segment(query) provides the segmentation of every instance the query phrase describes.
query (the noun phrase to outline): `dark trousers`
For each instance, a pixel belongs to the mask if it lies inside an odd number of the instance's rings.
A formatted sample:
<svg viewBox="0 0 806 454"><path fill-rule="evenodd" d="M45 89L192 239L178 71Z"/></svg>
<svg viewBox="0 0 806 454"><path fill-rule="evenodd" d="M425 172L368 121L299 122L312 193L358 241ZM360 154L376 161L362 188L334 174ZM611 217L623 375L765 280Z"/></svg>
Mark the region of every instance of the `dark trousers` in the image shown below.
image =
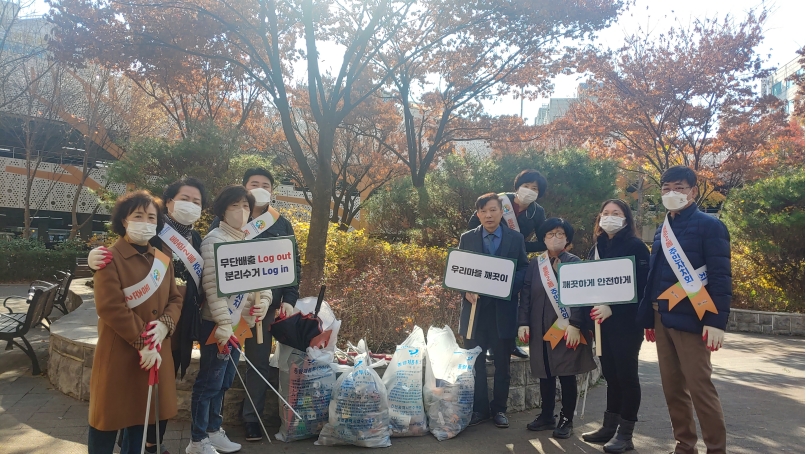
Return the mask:
<svg viewBox="0 0 806 454"><path fill-rule="evenodd" d="M243 419L245 423L257 423L263 414L267 391L269 387L253 368L249 367L246 370L246 388L256 407L254 408L247 398L243 404ZM264 340L264 344L257 344L256 327L252 328L253 337L249 338L245 340L245 355L267 380L271 380L269 361L272 347L271 332L269 331L270 323L263 323Z"/></svg>
<svg viewBox="0 0 806 454"><path fill-rule="evenodd" d="M638 356L643 338L643 334L640 329L625 330L618 326L606 327L607 321L602 325L602 354L601 361L603 374L607 382L607 412L618 414L626 421L637 421L637 416L641 401L641 391L638 372Z"/></svg>
<svg viewBox="0 0 806 454"><path fill-rule="evenodd" d="M515 346L515 338L501 339L498 334L495 308L493 304L488 304L487 307L480 307L476 315L477 323L473 339L464 339L464 349L471 349L481 346L482 352L477 359L474 366L475 375L474 396L474 406L473 411L485 414L491 413L506 412L511 378L510 371L510 365L511 353ZM489 399L485 353L489 349L493 352L495 371L494 377L493 398L491 403Z"/></svg>
<svg viewBox="0 0 806 454"><path fill-rule="evenodd" d="M88 454L112 454L115 447L118 434L118 430L106 431L101 431L90 426L88 434ZM128 427L123 429L124 434L120 454L140 454L142 442L143 430L143 425L137 425Z"/></svg>
<svg viewBox="0 0 806 454"><path fill-rule="evenodd" d="M556 377L553 375L546 360L544 364L546 374L548 378L540 378L540 389L542 401L542 407L541 411L543 415L549 416L553 417L555 408L556 398ZM575 375L568 376L559 376L562 394L562 414L572 420L576 406L578 389ZM543 342L543 357L548 359L548 342Z"/></svg>
<svg viewBox="0 0 806 454"><path fill-rule="evenodd" d="M240 351L232 347L229 354L219 354L217 344L200 345L200 359L199 372L193 387L191 402L191 441L199 442L208 437L207 433L219 431L223 422L222 407L225 392L229 389L233 382L236 372L233 362L237 365L240 355ZM207 339L210 334L216 327L215 322L203 320L200 332L200 339Z"/></svg>

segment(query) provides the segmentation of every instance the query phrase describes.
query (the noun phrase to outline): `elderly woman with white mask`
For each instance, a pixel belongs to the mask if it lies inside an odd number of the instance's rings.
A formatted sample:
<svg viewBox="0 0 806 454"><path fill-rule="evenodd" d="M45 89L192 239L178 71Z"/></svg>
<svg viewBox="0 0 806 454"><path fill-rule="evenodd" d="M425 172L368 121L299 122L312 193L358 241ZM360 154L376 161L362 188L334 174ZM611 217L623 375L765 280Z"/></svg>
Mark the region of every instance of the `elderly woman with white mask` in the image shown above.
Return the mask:
<svg viewBox="0 0 806 454"><path fill-rule="evenodd" d="M201 339L207 339L212 335L218 344L207 345L203 340L200 346L201 355L199 373L193 387L191 403L191 441L186 450L186 454L202 454L227 453L239 451L242 445L230 441L221 427L223 421L222 412L224 394L233 382L240 353L238 349L227 346L234 335L233 327L241 318L233 319L229 305L237 306L238 297L246 300L242 307L242 318L251 328L257 320L265 318L272 300L272 291L259 291L259 300L255 302L254 293L230 298L219 296L215 268L215 244L243 241L246 235L243 231L247 223L255 203L253 195L241 185L231 185L224 188L216 198L212 208L214 214L223 220L218 227L211 230L202 242L201 251L204 262L202 285L206 295L206 303L202 309L202 321L199 334Z"/></svg>
<svg viewBox="0 0 806 454"><path fill-rule="evenodd" d="M577 388L576 375L588 372L596 368L591 348L592 344L586 321L588 311L584 308L574 307L562 308L551 295L550 290L559 287L556 273L560 263L576 262L581 259L565 250L573 239L574 229L565 219L551 218L544 222L537 234L546 252L531 260L521 292L518 316L519 338L530 346L530 363L532 376L539 378L542 401L542 412L526 428L534 431L553 430L553 438L568 439L573 433L573 417L576 405ZM556 380L558 376L562 389L562 409L558 418L555 422L554 408L556 392Z"/></svg>

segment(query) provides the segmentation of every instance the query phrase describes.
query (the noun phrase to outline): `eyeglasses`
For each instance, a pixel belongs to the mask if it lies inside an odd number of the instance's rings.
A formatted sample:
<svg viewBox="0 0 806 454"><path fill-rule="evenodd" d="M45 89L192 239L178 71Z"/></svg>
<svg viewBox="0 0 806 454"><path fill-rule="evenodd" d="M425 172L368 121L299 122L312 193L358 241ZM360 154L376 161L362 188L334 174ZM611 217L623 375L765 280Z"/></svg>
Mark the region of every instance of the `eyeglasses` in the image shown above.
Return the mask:
<svg viewBox="0 0 806 454"><path fill-rule="evenodd" d="M677 192L681 192L688 189L691 189L691 187L678 187L670 188L666 187L668 188L662 188L661 191L662 194L667 194L672 191Z"/></svg>
<svg viewBox="0 0 806 454"><path fill-rule="evenodd" d="M563 232L550 232L545 235L545 238L555 238L561 239L566 238L566 234Z"/></svg>

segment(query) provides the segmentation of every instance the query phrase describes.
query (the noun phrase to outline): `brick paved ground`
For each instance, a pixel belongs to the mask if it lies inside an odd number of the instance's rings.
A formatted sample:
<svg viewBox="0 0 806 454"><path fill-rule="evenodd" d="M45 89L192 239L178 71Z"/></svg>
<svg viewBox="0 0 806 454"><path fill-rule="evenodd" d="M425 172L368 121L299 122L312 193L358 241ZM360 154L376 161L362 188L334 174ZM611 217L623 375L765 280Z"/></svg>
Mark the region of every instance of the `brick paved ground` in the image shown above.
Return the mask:
<svg viewBox="0 0 806 454"><path fill-rule="evenodd" d="M724 349L713 356L715 381L721 397L727 420L729 453L767 453L804 452L804 339L796 338L727 333ZM57 453L86 453L87 403L74 400L53 389L46 376L32 377L28 358L16 348L11 351L0 351L0 454ZM579 434L596 426L604 409L605 387L601 385L590 390L584 419L577 416L575 434L570 440L555 441L545 433L528 432L524 427L535 415L530 412L510 414L511 429L501 430L488 423L467 430L454 439L440 443L430 436L408 439L393 439L393 445L384 452L407 453L507 453L510 443L515 453L600 453L602 448L582 442ZM635 440L637 453L667 453L673 446L670 424L662 394L654 344L645 344L641 352L641 375L643 398ZM272 445L265 442L244 444L243 453L281 452L286 453L326 452L334 449L339 453L363 451L358 448L331 448L314 446L312 440L286 444L275 441ZM165 444L172 454L183 453L189 437L188 423L171 421ZM39 329L30 339L37 349L43 369L46 365L47 338L45 329ZM226 427L233 439L238 442L244 436L240 427ZM0 294L13 292L9 286L0 286Z"/></svg>

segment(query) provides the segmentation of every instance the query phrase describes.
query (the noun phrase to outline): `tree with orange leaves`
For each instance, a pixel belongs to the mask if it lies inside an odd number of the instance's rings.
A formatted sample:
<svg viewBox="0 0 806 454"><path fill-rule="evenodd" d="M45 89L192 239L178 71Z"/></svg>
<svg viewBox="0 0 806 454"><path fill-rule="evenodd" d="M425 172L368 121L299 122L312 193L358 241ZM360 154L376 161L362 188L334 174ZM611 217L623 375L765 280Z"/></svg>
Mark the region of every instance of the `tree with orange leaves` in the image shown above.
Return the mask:
<svg viewBox="0 0 806 454"><path fill-rule="evenodd" d="M582 61L580 69L593 75L580 99L565 116L550 125L548 134L570 144L585 146L593 153L620 160L622 168L658 184L660 175L672 165L690 166L702 177L701 201L716 192L723 193L764 171L770 143L786 130L786 120L778 100L773 98L759 98L754 91L754 84L769 74L754 49L761 41L766 11L750 11L740 23L729 15L723 19L709 18L695 21L689 26L680 25L656 36L649 33L641 33L628 37L623 47L616 51L594 52Z"/></svg>

